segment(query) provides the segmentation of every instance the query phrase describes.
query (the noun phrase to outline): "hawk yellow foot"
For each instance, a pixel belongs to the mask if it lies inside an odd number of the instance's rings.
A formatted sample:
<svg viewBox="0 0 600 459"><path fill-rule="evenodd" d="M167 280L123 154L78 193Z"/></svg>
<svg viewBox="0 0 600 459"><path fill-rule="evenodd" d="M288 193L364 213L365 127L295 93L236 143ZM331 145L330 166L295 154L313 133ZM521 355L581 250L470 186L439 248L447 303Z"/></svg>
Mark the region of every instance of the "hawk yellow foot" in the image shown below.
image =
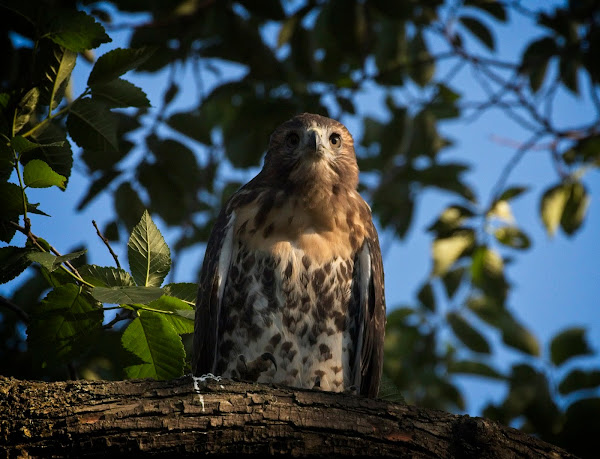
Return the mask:
<svg viewBox="0 0 600 459"><path fill-rule="evenodd" d="M243 354L239 354L236 369L240 375L240 379L249 381L256 382L262 373L270 370L272 365L277 371L277 364L274 356L270 353L266 352L259 357L249 362Z"/></svg>

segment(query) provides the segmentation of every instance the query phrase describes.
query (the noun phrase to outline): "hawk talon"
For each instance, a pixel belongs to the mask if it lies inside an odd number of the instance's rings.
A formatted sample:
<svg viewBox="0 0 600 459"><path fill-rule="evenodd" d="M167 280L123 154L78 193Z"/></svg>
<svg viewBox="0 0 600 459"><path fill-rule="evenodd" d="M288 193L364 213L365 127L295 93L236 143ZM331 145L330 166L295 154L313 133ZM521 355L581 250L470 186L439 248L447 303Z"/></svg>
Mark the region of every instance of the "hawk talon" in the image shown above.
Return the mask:
<svg viewBox="0 0 600 459"><path fill-rule="evenodd" d="M320 376L316 376L314 384L312 388L314 390L322 390L320 386L321 384L321 380Z"/></svg>
<svg viewBox="0 0 600 459"><path fill-rule="evenodd" d="M266 361L267 360L268 360L272 362L277 372L278 368L277 363L273 354L269 353L270 352L266 352L261 355L261 358Z"/></svg>
<svg viewBox="0 0 600 459"><path fill-rule="evenodd" d="M238 355L237 369L240 374L240 378L251 381L257 381L261 374L267 371L271 368L272 363L277 371L277 364L273 355L267 352L252 361L248 362L246 357L242 354Z"/></svg>

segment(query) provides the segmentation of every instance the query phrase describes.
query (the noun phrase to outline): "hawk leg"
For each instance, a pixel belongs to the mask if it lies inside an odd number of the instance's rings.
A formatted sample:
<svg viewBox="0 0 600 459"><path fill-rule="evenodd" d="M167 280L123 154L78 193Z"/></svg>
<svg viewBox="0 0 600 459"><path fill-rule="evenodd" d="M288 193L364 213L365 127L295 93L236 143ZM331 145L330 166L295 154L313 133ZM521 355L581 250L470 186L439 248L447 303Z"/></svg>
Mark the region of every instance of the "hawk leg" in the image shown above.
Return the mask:
<svg viewBox="0 0 600 459"><path fill-rule="evenodd" d="M277 371L277 365L274 356L270 353L267 352L252 361L248 362L245 356L241 354L238 356L238 360L236 368L240 375L240 379L249 381L256 382L261 374L262 373L269 370L273 364Z"/></svg>

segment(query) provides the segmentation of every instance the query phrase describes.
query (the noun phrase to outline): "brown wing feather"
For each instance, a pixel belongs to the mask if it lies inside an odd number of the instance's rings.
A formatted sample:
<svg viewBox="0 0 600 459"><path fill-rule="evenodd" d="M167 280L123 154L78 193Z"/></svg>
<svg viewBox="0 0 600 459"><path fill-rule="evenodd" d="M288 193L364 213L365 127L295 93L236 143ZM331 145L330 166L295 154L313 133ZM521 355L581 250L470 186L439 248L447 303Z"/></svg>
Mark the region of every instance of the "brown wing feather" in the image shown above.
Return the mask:
<svg viewBox="0 0 600 459"><path fill-rule="evenodd" d="M363 322L363 336L360 362L361 380L360 394L370 397L377 397L383 366L383 348L385 332L386 318L384 287L384 278L382 260L378 237L375 229L371 221L369 230L364 242L368 246L371 266L369 284L367 290L367 298L360 301L363 310L361 315ZM364 282L368 280L360 279Z"/></svg>
<svg viewBox="0 0 600 459"><path fill-rule="evenodd" d="M196 306L192 366L194 375L198 376L212 372L216 356L217 336L217 327L221 298L219 298L219 258L227 230L230 213L223 210L218 217L208 241L200 276L200 281ZM223 283L227 279L222 279Z"/></svg>

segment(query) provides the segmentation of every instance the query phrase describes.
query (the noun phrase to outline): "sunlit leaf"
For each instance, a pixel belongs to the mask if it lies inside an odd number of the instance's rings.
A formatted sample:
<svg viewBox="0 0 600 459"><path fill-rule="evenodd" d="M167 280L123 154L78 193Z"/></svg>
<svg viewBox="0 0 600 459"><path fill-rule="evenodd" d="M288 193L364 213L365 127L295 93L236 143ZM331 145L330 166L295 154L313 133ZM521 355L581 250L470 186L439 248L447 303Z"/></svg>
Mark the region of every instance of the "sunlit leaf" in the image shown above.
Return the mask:
<svg viewBox="0 0 600 459"><path fill-rule="evenodd" d="M137 285L149 287L159 287L170 269L171 264L170 251L162 235L152 220L148 212L145 211L139 223L134 227L128 243L128 253L130 270Z"/></svg>
<svg viewBox="0 0 600 459"><path fill-rule="evenodd" d="M78 271L85 280L96 287L107 287L130 286L134 286L135 284L129 273L122 269L110 267L103 267L95 265L85 265L78 268Z"/></svg>
<svg viewBox="0 0 600 459"><path fill-rule="evenodd" d="M135 303L146 304L161 297L165 292L159 287L129 286L116 286L114 287L95 287L91 292L92 296L99 302L113 304L130 304Z"/></svg>
<svg viewBox="0 0 600 459"><path fill-rule="evenodd" d="M35 159L30 161L25 165L23 173L23 179L26 186L33 188L48 188L52 186L56 186L63 190L66 188L66 178L55 172L42 160Z"/></svg>
<svg viewBox="0 0 600 459"><path fill-rule="evenodd" d="M518 228L513 226L505 226L495 229L494 235L499 242L505 245L513 248L522 249L526 249L530 247L531 243L529 237L522 231Z"/></svg>
<svg viewBox="0 0 600 459"><path fill-rule="evenodd" d="M433 275L440 276L448 271L448 270L463 253L474 246L475 236L472 230L459 230L451 236L434 240L432 246L432 255L434 264L433 269Z"/></svg>
<svg viewBox="0 0 600 459"><path fill-rule="evenodd" d="M166 320L170 322L178 334L189 334L194 333L194 320L195 312L194 308L183 301L177 298L169 296L161 296L159 299L155 300L148 304L148 308L167 312L171 312L174 314L165 314Z"/></svg>
<svg viewBox="0 0 600 459"><path fill-rule="evenodd" d="M189 303L194 303L195 305L198 291L198 285L194 283L172 283L164 286L163 289L166 295L172 296L180 299Z"/></svg>
<svg viewBox="0 0 600 459"><path fill-rule="evenodd" d="M573 235L581 226L584 220L590 200L589 196L583 184L579 182L575 182L568 186L568 198L565 204L563 212L560 221L561 228L569 235Z"/></svg>
<svg viewBox="0 0 600 459"><path fill-rule="evenodd" d="M569 197L569 191L567 187L563 185L557 185L546 190L542 197L540 209L543 222L549 235L553 236L561 221L565 206Z"/></svg>
<svg viewBox="0 0 600 459"><path fill-rule="evenodd" d="M183 374L185 352L180 338L172 325L163 314L142 310L138 310L139 316L130 323L122 336L123 347L144 361L144 363L130 366L125 368L126 373L129 378L150 378L162 380L172 379Z"/></svg>
<svg viewBox="0 0 600 459"><path fill-rule="evenodd" d="M34 112L38 104L40 92L38 88L34 87L25 94L18 103L16 109L12 128L14 134L18 133L21 129L29 120L31 116Z"/></svg>

